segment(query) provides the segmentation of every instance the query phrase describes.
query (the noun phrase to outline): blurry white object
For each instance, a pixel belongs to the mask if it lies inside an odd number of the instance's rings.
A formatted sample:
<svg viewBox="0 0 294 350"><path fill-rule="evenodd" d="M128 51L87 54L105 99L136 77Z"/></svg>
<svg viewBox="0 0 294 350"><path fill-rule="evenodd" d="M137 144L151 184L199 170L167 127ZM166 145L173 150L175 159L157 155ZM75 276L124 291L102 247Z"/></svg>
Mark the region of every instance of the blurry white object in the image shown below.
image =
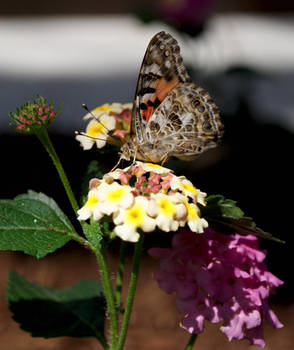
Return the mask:
<svg viewBox="0 0 294 350"><path fill-rule="evenodd" d="M168 27L159 22L149 25L143 24L130 15L117 16L43 17L0 18L0 74L8 75L67 76L103 76L137 72L147 45L152 36L157 32L163 30L171 31ZM269 17L250 15L231 14L212 17L208 23L207 30L200 38L183 42L179 40L186 63L196 64L207 71L222 70L234 64L242 64L249 67L265 70L286 70L294 68L294 21L290 22L290 17L273 16ZM172 32L174 36L180 39L176 32Z"/></svg>
<svg viewBox="0 0 294 350"><path fill-rule="evenodd" d="M232 14L214 16L208 21L206 31L196 39L181 38L179 34L160 22L145 25L131 15L116 16L36 17L0 17L0 131L8 132L8 113L26 101L35 97L38 93L59 104L63 103L63 117L58 118L52 127L60 132L73 134L73 130L82 130L84 126L82 119L84 111L80 105L84 102L92 108L107 102L132 102L139 70L147 45L154 34L162 30L168 31L179 40L185 64L194 66L200 70L202 75L220 72L213 77L221 76L223 71L230 67L239 66L248 67L266 75L269 79L258 78L245 82L236 77L232 83L226 75L221 90L222 95L218 103L217 96L213 96L223 112L233 106L236 93L245 88L249 91L248 102L256 119L279 123L290 130L294 130L294 91L292 87L294 83L294 22L292 16L267 16Z"/></svg>

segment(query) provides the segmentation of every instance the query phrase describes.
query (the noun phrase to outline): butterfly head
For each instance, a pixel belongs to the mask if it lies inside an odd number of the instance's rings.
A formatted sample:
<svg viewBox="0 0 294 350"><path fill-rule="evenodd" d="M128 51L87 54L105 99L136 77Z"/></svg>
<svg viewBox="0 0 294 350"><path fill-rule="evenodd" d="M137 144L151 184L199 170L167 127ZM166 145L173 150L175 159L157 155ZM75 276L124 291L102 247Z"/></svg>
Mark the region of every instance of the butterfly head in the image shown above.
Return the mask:
<svg viewBox="0 0 294 350"><path fill-rule="evenodd" d="M122 158L128 160L132 158L147 162L157 163L161 163L161 162L166 160L168 154L165 147L158 147L154 144L148 142L144 142L140 144L134 139L129 139L123 144L121 148Z"/></svg>

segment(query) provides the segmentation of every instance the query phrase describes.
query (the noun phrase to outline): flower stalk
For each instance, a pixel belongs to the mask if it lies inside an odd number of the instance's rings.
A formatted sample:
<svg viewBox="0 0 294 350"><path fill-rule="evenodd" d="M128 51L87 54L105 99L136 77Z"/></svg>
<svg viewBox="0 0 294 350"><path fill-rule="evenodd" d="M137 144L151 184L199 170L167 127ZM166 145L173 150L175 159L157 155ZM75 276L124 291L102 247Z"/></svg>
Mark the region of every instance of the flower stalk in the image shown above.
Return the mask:
<svg viewBox="0 0 294 350"><path fill-rule="evenodd" d="M139 240L135 245L135 248L133 260L133 267L130 280L128 294L124 313L121 330L118 343L117 350L121 350L123 349L126 338L129 323L133 304L135 293L138 277L140 263L142 252L143 245L144 241L144 236L143 232L141 232Z"/></svg>
<svg viewBox="0 0 294 350"><path fill-rule="evenodd" d="M126 243L125 241L121 241L120 250L119 261L117 278L116 283L116 304L118 309L120 309L121 303L121 295L123 282L124 272L125 263L126 249Z"/></svg>
<svg viewBox="0 0 294 350"><path fill-rule="evenodd" d="M79 207L74 195L68 179L60 160L51 141L47 131L44 127L37 132L35 133L38 138L48 153L52 160L56 168L62 183L64 187L69 200L72 207L75 212L76 213L79 208Z"/></svg>
<svg viewBox="0 0 294 350"><path fill-rule="evenodd" d="M117 312L114 295L112 286L110 280L110 275L106 259L106 256L103 250L95 249L94 252L96 257L100 272L106 300L108 315L110 323L110 345L109 350L113 350L117 349L118 327L118 321Z"/></svg>
<svg viewBox="0 0 294 350"><path fill-rule="evenodd" d="M185 346L185 350L192 350L193 347L197 338L198 334L192 334L190 338L186 347Z"/></svg>

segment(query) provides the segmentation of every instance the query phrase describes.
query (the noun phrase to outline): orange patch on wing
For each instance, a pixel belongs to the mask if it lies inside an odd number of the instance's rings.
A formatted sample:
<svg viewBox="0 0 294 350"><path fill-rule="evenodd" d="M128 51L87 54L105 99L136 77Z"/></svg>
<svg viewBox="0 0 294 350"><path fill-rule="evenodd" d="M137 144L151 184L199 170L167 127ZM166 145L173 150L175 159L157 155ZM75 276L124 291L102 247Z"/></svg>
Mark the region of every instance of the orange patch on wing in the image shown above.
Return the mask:
<svg viewBox="0 0 294 350"><path fill-rule="evenodd" d="M143 119L147 120L145 121L148 122L150 118L153 113L154 108L150 106L148 106L147 109L142 111L142 115Z"/></svg>
<svg viewBox="0 0 294 350"><path fill-rule="evenodd" d="M156 88L156 94L157 98L161 101L163 101L168 94L179 84L179 81L177 77L175 77L175 78L168 82L165 78L160 79Z"/></svg>
<svg viewBox="0 0 294 350"><path fill-rule="evenodd" d="M179 81L177 77L175 77L175 78L168 82L165 78L161 78L149 86L154 87L156 91L153 98L149 100L154 103L156 99L157 98L161 103L165 98L179 83ZM143 110L142 113L142 118L148 122L155 109L154 106L147 106L147 109Z"/></svg>

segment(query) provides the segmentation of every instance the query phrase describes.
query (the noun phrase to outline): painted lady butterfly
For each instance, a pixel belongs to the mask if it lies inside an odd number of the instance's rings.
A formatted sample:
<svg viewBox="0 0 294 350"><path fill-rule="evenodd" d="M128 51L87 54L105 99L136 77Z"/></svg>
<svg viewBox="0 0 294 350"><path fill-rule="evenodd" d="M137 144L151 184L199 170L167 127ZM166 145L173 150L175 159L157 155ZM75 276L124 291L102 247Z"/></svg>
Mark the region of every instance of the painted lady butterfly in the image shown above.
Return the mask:
<svg viewBox="0 0 294 350"><path fill-rule="evenodd" d="M139 74L133 106L130 138L121 148L122 156L120 157L128 160L132 158L155 163L163 163L171 156L186 160L190 160L204 151L217 145L223 132L223 126L220 120L218 109L211 98L205 90L193 84L184 66L178 43L171 35L161 31L151 39L146 51Z"/></svg>

